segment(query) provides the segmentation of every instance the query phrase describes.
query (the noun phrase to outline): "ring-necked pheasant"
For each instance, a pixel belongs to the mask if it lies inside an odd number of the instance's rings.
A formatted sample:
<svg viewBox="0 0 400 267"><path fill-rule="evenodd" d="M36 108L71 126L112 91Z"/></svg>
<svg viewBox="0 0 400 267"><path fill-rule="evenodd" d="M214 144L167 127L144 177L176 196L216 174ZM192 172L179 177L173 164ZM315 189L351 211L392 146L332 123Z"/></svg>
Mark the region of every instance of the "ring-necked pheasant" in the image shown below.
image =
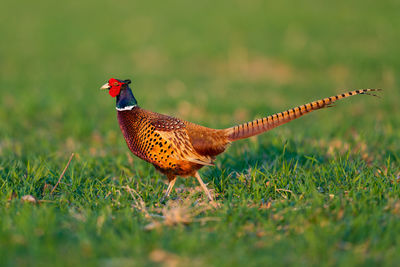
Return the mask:
<svg viewBox="0 0 400 267"><path fill-rule="evenodd" d="M108 89L111 96L116 98L116 106L119 125L128 146L132 153L140 158L153 164L157 170L166 175L169 181L169 185L166 192L165 197L169 196L178 176L185 177L191 176L196 177L209 199L214 200L209 191L199 175L198 170L204 166L212 166L215 157L223 152L231 142L257 135L318 109L328 107L337 100L359 94L367 94L381 89L367 89L357 90L326 98L306 104L269 116L225 129L212 129L176 118L142 109L138 105L129 86L131 80L120 80L112 78L100 89Z"/></svg>

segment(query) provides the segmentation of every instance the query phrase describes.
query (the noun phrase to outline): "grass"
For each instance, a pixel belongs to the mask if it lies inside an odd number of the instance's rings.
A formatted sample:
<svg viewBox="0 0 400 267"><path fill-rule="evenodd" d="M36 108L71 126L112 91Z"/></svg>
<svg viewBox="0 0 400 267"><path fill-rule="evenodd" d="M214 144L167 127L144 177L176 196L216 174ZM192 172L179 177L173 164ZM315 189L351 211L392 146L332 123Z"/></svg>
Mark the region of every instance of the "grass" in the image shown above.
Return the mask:
<svg viewBox="0 0 400 267"><path fill-rule="evenodd" d="M400 259L400 145L399 88L400 66L398 1L336 1L331 3L315 1L209 1L193 2L175 0L156 4L130 1L88 1L79 3L33 2L5 2L0 20L0 105L0 266L58 265L62 266L83 265L123 266L142 265L180 266L283 265L396 265ZM179 180L172 198L164 207L159 201L166 187L164 178L153 167L130 154L119 131L112 98L97 89L111 77L132 79L135 96L143 108L177 116L211 127L222 128L355 88L383 88L382 99L360 96L340 101L335 108L318 111L258 137L234 143L216 162L216 167L204 168L200 173L218 198L218 208L209 206L194 179ZM75 156L57 188L50 194L72 152ZM33 196L36 203L21 200L28 195Z"/></svg>

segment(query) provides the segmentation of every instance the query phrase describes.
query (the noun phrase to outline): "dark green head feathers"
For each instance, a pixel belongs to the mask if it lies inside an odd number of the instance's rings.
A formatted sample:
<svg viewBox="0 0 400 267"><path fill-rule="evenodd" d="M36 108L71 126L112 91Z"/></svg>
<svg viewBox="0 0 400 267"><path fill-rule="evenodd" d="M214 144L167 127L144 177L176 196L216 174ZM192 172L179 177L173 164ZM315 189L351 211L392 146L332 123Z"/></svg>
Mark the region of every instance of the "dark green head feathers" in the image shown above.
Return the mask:
<svg viewBox="0 0 400 267"><path fill-rule="evenodd" d="M116 109L121 111L125 110L129 110L136 106L137 106L137 102L129 86L130 82L132 81L128 79L126 80L122 80L111 78L108 82L101 87L101 89L108 89L111 97L116 97Z"/></svg>

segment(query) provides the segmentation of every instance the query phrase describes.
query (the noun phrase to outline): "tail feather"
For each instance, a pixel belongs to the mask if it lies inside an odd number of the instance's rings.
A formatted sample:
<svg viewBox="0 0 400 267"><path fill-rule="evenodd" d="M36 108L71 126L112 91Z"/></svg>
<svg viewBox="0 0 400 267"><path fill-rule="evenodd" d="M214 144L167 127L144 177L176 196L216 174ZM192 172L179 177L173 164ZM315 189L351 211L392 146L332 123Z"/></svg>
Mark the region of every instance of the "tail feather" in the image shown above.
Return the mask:
<svg viewBox="0 0 400 267"><path fill-rule="evenodd" d="M228 140L231 141L239 140L263 133L278 126L286 123L290 121L298 118L312 111L324 108L331 107L335 101L355 95L361 94L365 94L369 95L376 96L375 94L371 94L370 92L381 91L381 89L361 89L357 90L322 99L309 103L293 108L283 112L277 113L261 119L257 119L249 122L225 129Z"/></svg>

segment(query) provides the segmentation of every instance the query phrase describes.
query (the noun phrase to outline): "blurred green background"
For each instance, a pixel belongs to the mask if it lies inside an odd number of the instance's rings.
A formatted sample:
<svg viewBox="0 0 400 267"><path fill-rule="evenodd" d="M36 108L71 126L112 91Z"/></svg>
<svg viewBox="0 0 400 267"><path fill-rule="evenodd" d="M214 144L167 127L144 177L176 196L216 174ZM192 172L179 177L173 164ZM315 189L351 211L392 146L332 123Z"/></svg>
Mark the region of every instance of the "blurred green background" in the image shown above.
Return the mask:
<svg viewBox="0 0 400 267"><path fill-rule="evenodd" d="M374 131L377 121L396 127L394 114L398 114L400 54L398 47L400 35L399 1L339 1L331 2L309 1L217 1L174 1L151 3L140 1L91 1L58 3L50 1L15 1L2 4L5 11L1 17L0 70L1 101L0 122L0 134L2 142L16 143L39 152L56 146L68 138L85 143L95 130L102 135L118 130L115 119L114 100L97 88L111 77L133 79L134 94L143 108L164 112L213 127L225 127L313 100L356 88L385 88L383 100L365 98L352 100L333 110L321 112L285 128L321 136L332 135L344 124L357 126L360 131ZM320 126L328 117L331 125ZM308 127L302 127L308 121Z"/></svg>
<svg viewBox="0 0 400 267"><path fill-rule="evenodd" d="M281 127L252 141L239 141L222 158L224 162L241 157L243 150L252 158L242 165L264 164L266 158L276 157L274 150L263 152L265 147L283 147L288 139L290 151L310 156L317 152L317 159L338 152L342 155L349 151L378 166L384 166L388 161L398 167L400 146L400 89L400 0L306 1L238 1L62 1L45 1L8 1L1 4L0 29L0 178L1 199L4 206L11 193L40 195L44 182L54 184L71 151L77 153L76 164L70 167L74 175L65 177L73 181L83 167L90 169L90 173L82 176L84 181L112 185L111 177L122 175L133 176L137 167L160 181L162 176L152 171L150 166L136 159L131 163L116 119L115 100L98 88L111 78L132 79L133 92L142 108L172 115L211 127L222 128L350 90L362 88L384 88L380 98L360 96L342 101L335 108L319 111ZM13 242L9 235L22 206L18 202L11 208L2 208L1 217L10 220L2 225L1 245L5 248ZM21 255L33 258L56 252L48 248L64 241L59 235L38 251L20 250L19 244L12 245L9 255ZM96 210L95 204L74 203L83 209ZM206 171L209 182L222 171ZM48 214L64 214L56 204ZM238 166L230 163L228 172L243 171ZM142 238L156 243L164 237L152 236ZM202 262L214 262L216 255L207 255ZM34 182L26 180L31 166ZM251 154L253 142L261 145ZM88 243L95 246L97 240L88 238ZM289 263L297 263L294 255ZM25 220L33 220L26 214ZM84 198L84 193L75 197ZM94 253L97 258L101 250Z"/></svg>

